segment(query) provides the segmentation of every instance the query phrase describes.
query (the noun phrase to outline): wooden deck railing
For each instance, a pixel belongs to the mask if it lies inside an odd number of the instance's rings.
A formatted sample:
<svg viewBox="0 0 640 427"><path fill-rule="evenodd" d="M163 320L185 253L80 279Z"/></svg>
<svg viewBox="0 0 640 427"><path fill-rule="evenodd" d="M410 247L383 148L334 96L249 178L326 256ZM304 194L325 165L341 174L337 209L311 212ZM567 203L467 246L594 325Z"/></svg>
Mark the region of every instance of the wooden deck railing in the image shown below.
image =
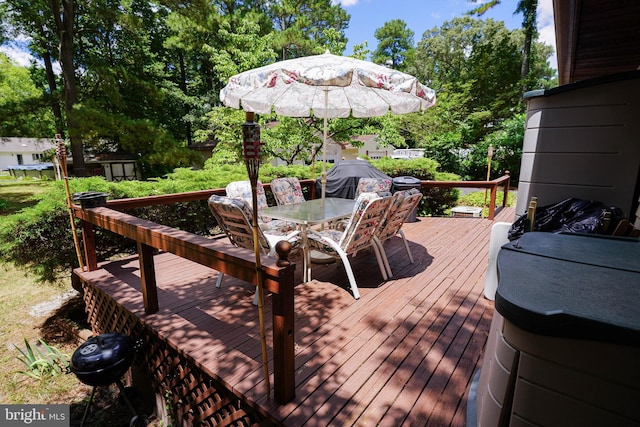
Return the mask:
<svg viewBox="0 0 640 427"><path fill-rule="evenodd" d="M495 217L496 211L496 200L498 188L502 186L503 188L503 197L502 206L503 208L507 206L510 181L510 175L507 170L505 175L496 179L489 181L421 181L422 188L482 188L490 190L488 219L492 221Z"/></svg>
<svg viewBox="0 0 640 427"><path fill-rule="evenodd" d="M82 230L87 269L91 271L98 269L94 232L95 225L137 242L140 263L142 295L146 314L156 313L159 308L153 255L156 250L167 251L250 283L257 284L257 273L254 253L246 249L233 247L218 240L210 239L129 215L119 210L191 201L206 200L213 194L224 194L224 188L203 191L107 201L107 206L83 209L79 206L74 206L75 216L82 221ZM268 257L262 261L264 288L272 292L273 316L274 392L277 402L288 403L295 395L294 370L294 265L279 266L276 259ZM503 206L506 206L509 187L509 174L492 181L421 181L422 188L450 188L455 187L486 188L491 190L489 219L494 219L497 190L499 186L504 185ZM315 180L301 180L302 185L308 189L310 198L315 198ZM269 184L265 184L265 191L271 190Z"/></svg>
<svg viewBox="0 0 640 427"><path fill-rule="evenodd" d="M98 268L94 235L94 225L136 241L137 243L141 275L141 286L146 314L158 312L158 299L153 255L156 249L169 252L253 284L257 284L257 273L254 253L248 249L231 247L219 240L211 239L135 217L111 208L114 207L130 207L161 203L165 201L178 202L205 198L214 191L138 199L109 201L106 207L100 207L85 209L75 206L75 215L82 220L82 226L87 268L91 271ZM295 395L294 368L294 264L279 266L274 258L267 257L262 260L263 282L264 288L272 293L273 350L274 362L274 396L279 403L289 402Z"/></svg>

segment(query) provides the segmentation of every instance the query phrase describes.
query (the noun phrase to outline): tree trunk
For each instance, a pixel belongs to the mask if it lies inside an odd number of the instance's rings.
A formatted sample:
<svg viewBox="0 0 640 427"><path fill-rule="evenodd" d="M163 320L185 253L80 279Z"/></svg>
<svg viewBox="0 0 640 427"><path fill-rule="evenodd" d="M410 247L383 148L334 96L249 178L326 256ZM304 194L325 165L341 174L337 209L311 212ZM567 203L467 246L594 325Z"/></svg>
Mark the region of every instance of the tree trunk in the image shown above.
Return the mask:
<svg viewBox="0 0 640 427"><path fill-rule="evenodd" d="M46 77L52 98L51 105L54 117L56 133L61 135L64 139L65 136L63 120L60 104L57 93L57 86L55 74L53 70L52 61L50 53L47 51L42 55L45 67Z"/></svg>
<svg viewBox="0 0 640 427"><path fill-rule="evenodd" d="M523 12L524 17L523 24L523 28L525 36L523 48L521 71L521 77L523 88L523 92L528 90L530 65L530 60L532 43L537 33L537 21L536 17L538 0L520 0L517 11Z"/></svg>
<svg viewBox="0 0 640 427"><path fill-rule="evenodd" d="M52 0L50 4L53 10L60 42L59 49L59 54L65 88L65 109L68 133L71 143L71 151L73 158L73 168L75 176L82 177L87 176L87 172L84 159L82 138L77 125L77 120L75 116L74 106L77 102L77 91L73 58L74 19L73 0L62 0L62 8L61 10L59 0Z"/></svg>
<svg viewBox="0 0 640 427"><path fill-rule="evenodd" d="M184 59L184 55L181 51L179 54L179 59L181 78L180 87L185 96L187 96L187 84L186 67ZM189 146L193 143L192 139L191 122L187 120L185 122L185 130L187 142L187 146Z"/></svg>

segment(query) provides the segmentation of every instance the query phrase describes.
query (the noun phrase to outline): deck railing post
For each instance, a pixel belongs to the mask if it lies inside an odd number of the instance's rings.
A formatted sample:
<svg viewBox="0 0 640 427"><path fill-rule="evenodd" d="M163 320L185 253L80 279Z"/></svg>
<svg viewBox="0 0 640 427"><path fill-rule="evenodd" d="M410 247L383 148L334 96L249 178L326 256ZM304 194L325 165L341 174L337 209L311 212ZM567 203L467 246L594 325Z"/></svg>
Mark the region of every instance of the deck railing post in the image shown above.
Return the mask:
<svg viewBox="0 0 640 427"><path fill-rule="evenodd" d="M494 220L495 214L496 201L497 189L497 184L493 184L491 188L490 202L488 219L490 220Z"/></svg>
<svg viewBox="0 0 640 427"><path fill-rule="evenodd" d="M82 234L85 257L86 264L88 271L92 271L97 270L97 256L96 251L95 238L94 225L89 222L82 220L81 222Z"/></svg>
<svg viewBox="0 0 640 427"><path fill-rule="evenodd" d="M159 308L157 289L155 271L155 266L153 257L154 253L154 248L141 242L137 242L137 245L139 257L141 281L141 291L142 291L145 313L149 314L156 313Z"/></svg>
<svg viewBox="0 0 640 427"><path fill-rule="evenodd" d="M504 188L503 201L502 206L503 208L507 206L510 183L510 173L508 170L504 172L506 177Z"/></svg>
<svg viewBox="0 0 640 427"><path fill-rule="evenodd" d="M290 267L279 271L279 292L272 295L273 329L273 340L274 368L273 372L274 378L274 394L277 402L283 404L292 400L295 396L295 363L294 340L294 274L295 268L292 264Z"/></svg>

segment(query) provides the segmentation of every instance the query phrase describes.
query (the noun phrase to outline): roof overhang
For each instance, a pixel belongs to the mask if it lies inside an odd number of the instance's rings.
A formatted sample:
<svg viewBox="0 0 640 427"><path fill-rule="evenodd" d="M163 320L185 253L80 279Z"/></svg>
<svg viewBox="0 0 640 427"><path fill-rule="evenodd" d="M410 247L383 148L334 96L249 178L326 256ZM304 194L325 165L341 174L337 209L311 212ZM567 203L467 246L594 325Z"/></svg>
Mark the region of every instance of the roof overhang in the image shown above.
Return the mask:
<svg viewBox="0 0 640 427"><path fill-rule="evenodd" d="M587 79L639 69L640 65L640 1L636 0L553 0L559 83L561 85Z"/></svg>

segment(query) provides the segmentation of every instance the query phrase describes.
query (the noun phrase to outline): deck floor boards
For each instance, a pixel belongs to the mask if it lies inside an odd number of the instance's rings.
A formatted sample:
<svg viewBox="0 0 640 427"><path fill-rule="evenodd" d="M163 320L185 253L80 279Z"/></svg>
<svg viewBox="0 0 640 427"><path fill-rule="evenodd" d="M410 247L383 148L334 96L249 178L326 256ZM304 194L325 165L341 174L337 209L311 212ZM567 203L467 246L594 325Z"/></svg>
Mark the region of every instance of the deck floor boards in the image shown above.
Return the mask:
<svg viewBox="0 0 640 427"><path fill-rule="evenodd" d="M220 289L215 287L218 272L164 252L154 256L160 311L148 316L143 311L138 261L135 257L102 264L100 269L81 274L138 316L160 335L193 359L210 374L261 407L285 425L298 426L312 421L314 425L376 425L387 426L410 425L464 425L466 417L466 396L475 371L480 363L493 311L493 303L483 298L483 290L491 220L470 218L420 218L419 222L407 223L404 228L415 262L410 264L401 238L395 237L386 242L385 249L394 273L390 280L383 282L375 257L369 252L361 252L351 261L362 299L353 300L344 267L339 264L313 265L312 282L297 284L295 300L296 398L282 406L265 396L257 311L252 302L256 287L226 275ZM271 346L271 300L267 292L264 305L268 342ZM513 221L513 209L503 209L495 221ZM296 278L302 279L302 268L297 268Z"/></svg>

